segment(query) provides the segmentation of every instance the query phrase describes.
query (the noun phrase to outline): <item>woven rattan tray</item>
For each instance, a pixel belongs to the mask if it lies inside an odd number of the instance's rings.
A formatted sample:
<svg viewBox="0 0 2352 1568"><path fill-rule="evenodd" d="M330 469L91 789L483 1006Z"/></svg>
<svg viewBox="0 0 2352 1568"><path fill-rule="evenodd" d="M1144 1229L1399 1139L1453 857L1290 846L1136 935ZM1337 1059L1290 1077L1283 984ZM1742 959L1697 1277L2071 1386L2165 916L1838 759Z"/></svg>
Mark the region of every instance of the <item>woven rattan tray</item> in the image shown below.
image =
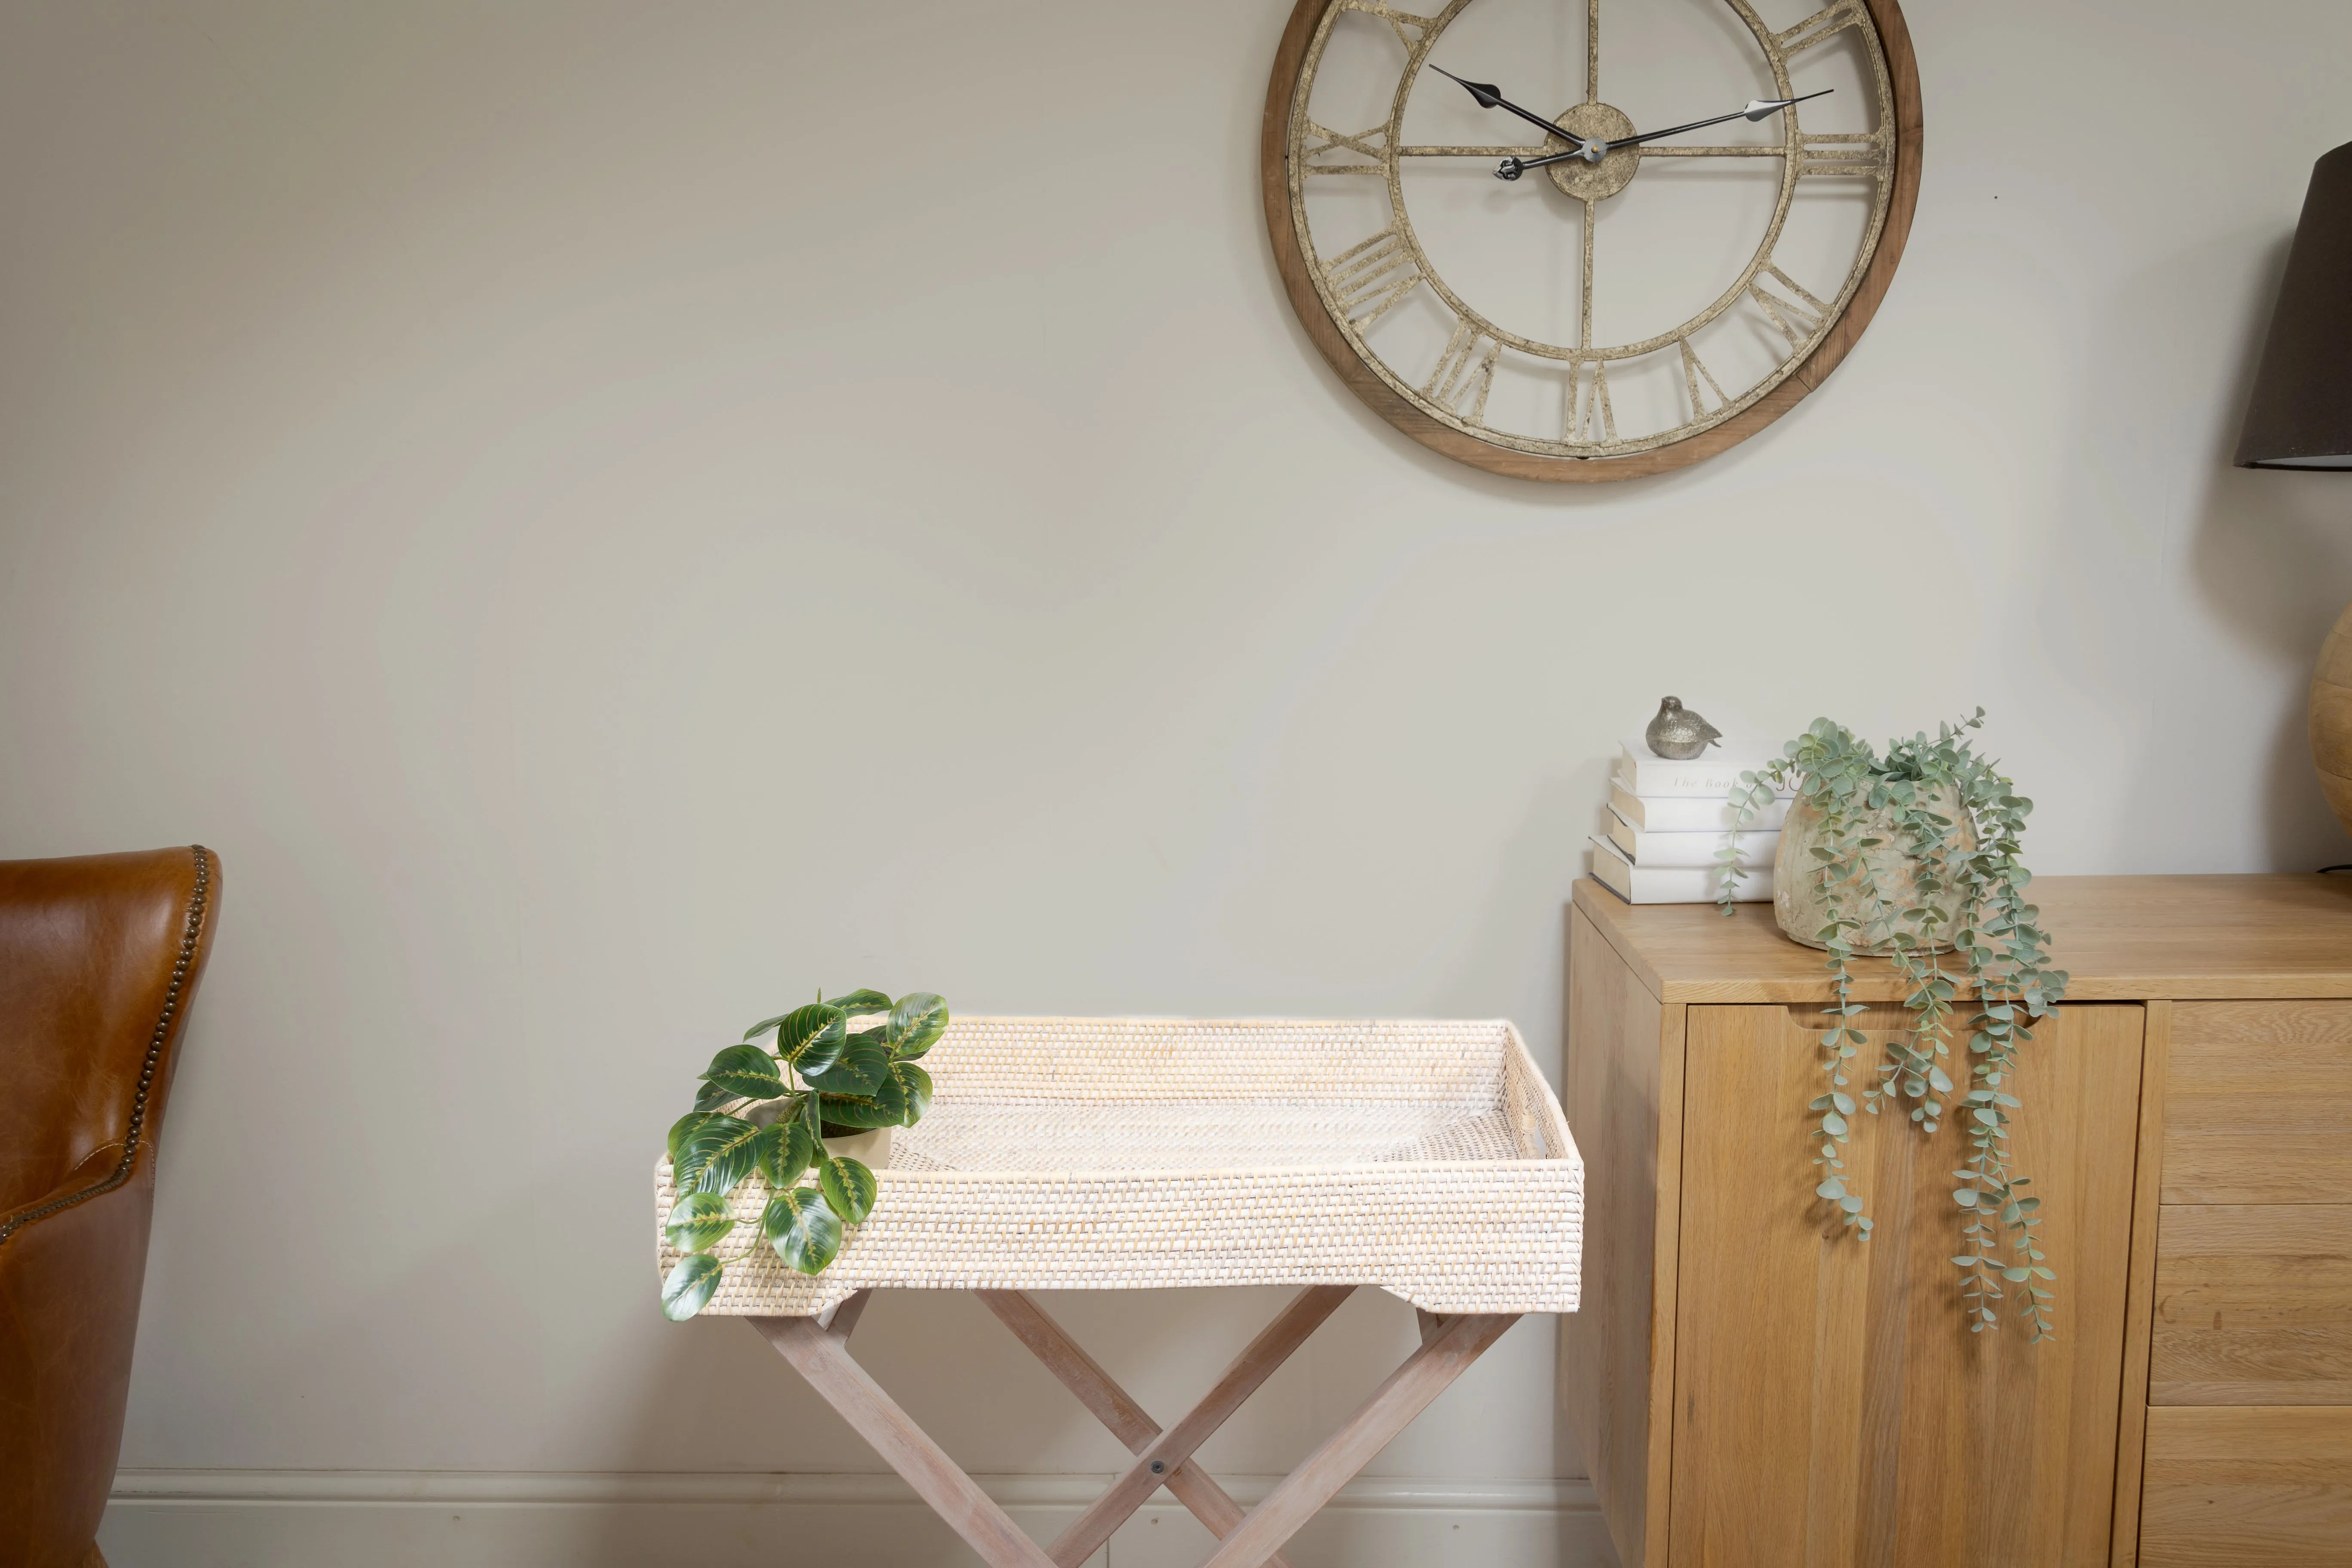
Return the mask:
<svg viewBox="0 0 2352 1568"><path fill-rule="evenodd" d="M1507 1022L1003 1018L959 1019L924 1059L938 1089L926 1119L899 1132L873 1211L821 1277L797 1274L758 1239L758 1218L771 1194L754 1175L730 1198L740 1229L716 1249L729 1268L704 1315L813 1316L866 1288L1082 1289L1372 1283L1434 1314L1572 1311L1578 1303L1582 1166L1558 1103ZM656 1237L675 1196L667 1159L656 1167ZM678 1255L657 1240L663 1274Z"/></svg>

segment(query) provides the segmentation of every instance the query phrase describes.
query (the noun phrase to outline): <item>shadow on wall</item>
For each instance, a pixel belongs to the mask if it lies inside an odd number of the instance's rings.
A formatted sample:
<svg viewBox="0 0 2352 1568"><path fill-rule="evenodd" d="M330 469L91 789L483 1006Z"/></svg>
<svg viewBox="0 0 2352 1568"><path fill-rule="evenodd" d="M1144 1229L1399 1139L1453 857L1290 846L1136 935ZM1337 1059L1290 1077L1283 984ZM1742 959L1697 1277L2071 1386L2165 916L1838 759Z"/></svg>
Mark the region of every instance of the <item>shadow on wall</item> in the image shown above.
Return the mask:
<svg viewBox="0 0 2352 1568"><path fill-rule="evenodd" d="M682 1455L710 1447L695 1431L713 1422L730 1430L723 1463L707 1468L722 1485L713 1502L587 1506L559 1513L552 1523L572 1568L637 1568L652 1561L766 1562L809 1557L850 1568L927 1568L971 1561L969 1551L928 1508L900 1496L880 1458L743 1321L717 1318L664 1326L635 1410L614 1419L633 1441L624 1468L674 1490ZM858 1354L918 1424L940 1437L959 1463L979 1473L1110 1472L1125 1457L1108 1438L1088 1445L1084 1413L1031 1364L1009 1334L969 1295L944 1292L935 1296L886 1295L859 1323ZM1059 1500L1015 1499L1010 1510L1018 1524L1049 1541L1081 1510ZM742 1478L773 1486L772 1494L751 1501L723 1483ZM817 1480L822 1496L805 1497L793 1488L795 1479ZM843 1481L863 1474L883 1484L864 1490Z"/></svg>
<svg viewBox="0 0 2352 1568"><path fill-rule="evenodd" d="M974 1299L959 1292L886 1293L859 1321L856 1352L919 1425L937 1436L959 1461L976 1470L1009 1473L1109 1471L1127 1456L1108 1435L1089 1441L1087 1417ZM747 1323L725 1317L660 1325L661 1348L624 1428L633 1436L626 1468L660 1473L680 1469L683 1453L736 1472L885 1473L887 1465ZM722 1445L707 1441L714 1423L729 1433Z"/></svg>
<svg viewBox="0 0 2352 1568"><path fill-rule="evenodd" d="M2265 248L2246 310L2233 324L2236 348L2221 426L2210 432L2205 489L2194 508L2189 574L2205 602L2246 645L2276 662L2291 679L2292 700L2282 704L2265 758L2260 813L2271 865L2279 869L2307 869L2347 858L2347 846L2315 780L2307 741L2305 692L2320 644L2352 595L2352 486L2343 476L2243 469L2231 464L2286 262L2291 235L2279 236Z"/></svg>
<svg viewBox="0 0 2352 1568"><path fill-rule="evenodd" d="M2284 268L2290 235L2239 231L2160 259L2103 300L2074 359L2088 370L2064 452L2119 454L2120 459L2066 466L2065 533L2039 566L2035 647L2046 664L2032 676L2074 690L2078 743L2133 746L2137 763L2098 835L2115 869L2144 872L2242 869L2250 836L2266 868L2300 871L2352 857L2314 777L2305 731L2305 689L2322 638L2352 594L2352 485L2340 477L2236 469L2230 464ZM2164 614L2169 605L2204 605L2273 703L2257 759L2215 757L2207 721L2215 704L2245 700L2246 674L2204 668L2213 642L2186 634ZM2225 774L2259 766L2254 823L2235 833L2205 816L2230 795ZM2236 299L2234 312L2210 308Z"/></svg>

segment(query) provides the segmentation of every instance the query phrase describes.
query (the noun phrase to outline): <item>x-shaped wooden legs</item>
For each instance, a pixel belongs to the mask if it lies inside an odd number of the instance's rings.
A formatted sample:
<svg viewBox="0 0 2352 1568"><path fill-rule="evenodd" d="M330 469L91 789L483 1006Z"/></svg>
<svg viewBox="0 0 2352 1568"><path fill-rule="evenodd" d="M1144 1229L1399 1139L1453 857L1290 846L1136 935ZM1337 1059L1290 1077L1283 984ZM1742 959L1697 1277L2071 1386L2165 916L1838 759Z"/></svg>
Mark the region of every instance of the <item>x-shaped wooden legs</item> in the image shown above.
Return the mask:
<svg viewBox="0 0 2352 1568"><path fill-rule="evenodd" d="M1060 1568L1077 1568L1163 1484L1220 1540L1233 1533L1244 1511L1213 1479L1191 1462L1191 1455L1352 1293L1353 1286L1308 1288L1241 1353L1195 1408L1166 1433L1024 1293L985 1289L975 1293L1137 1458L1127 1472L1054 1543L1050 1553ZM1269 1567L1289 1568L1278 1555L1267 1557Z"/></svg>
<svg viewBox="0 0 2352 1568"><path fill-rule="evenodd" d="M1045 1552L1030 1540L848 1355L845 1342L866 1300L864 1293L844 1303L824 1325L809 1319L760 1318L752 1324L992 1568L1078 1568L1163 1484L1220 1539L1205 1568L1286 1568L1278 1549L1517 1320L1514 1316L1422 1317L1423 1344L1343 1425L1248 1514L1190 1457L1351 1292L1353 1287L1326 1286L1306 1289L1241 1353L1193 1410L1164 1431L1024 1292L992 1290L975 1293L1136 1457L1133 1465Z"/></svg>

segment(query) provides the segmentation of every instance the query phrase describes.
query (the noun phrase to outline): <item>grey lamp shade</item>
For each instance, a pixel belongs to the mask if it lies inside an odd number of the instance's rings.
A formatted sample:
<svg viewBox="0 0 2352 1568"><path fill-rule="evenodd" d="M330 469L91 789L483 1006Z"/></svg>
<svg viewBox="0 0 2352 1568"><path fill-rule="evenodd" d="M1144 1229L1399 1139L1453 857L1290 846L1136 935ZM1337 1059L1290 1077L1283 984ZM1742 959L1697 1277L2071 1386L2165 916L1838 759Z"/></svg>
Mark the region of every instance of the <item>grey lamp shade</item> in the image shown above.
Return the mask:
<svg viewBox="0 0 2352 1568"><path fill-rule="evenodd" d="M2324 155L2315 167L2234 459L2238 467L2352 469L2352 142Z"/></svg>

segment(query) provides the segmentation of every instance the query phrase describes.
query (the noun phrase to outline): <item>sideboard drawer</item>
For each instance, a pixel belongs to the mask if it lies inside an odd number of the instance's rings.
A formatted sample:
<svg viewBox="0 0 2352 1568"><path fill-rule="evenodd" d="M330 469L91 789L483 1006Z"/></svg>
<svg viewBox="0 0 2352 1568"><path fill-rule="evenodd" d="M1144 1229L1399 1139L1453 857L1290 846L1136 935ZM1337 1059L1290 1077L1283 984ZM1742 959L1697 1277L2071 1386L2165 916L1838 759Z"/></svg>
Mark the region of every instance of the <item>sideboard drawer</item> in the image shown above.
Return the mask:
<svg viewBox="0 0 2352 1568"><path fill-rule="evenodd" d="M2160 1212L2148 1398L2150 1405L2352 1405L2352 1205L2279 1205L2258 1206L2166 1206Z"/></svg>
<svg viewBox="0 0 2352 1568"><path fill-rule="evenodd" d="M2173 1007L2164 1124L2161 1201L2167 1204L2352 1204L2352 1001L2182 1002Z"/></svg>
<svg viewBox="0 0 2352 1568"><path fill-rule="evenodd" d="M2138 1568L2218 1568L2221 1564L2252 1568L2343 1568L2352 1539L2352 1409L2169 1406L2148 1411L2145 1485L2139 1538Z"/></svg>

